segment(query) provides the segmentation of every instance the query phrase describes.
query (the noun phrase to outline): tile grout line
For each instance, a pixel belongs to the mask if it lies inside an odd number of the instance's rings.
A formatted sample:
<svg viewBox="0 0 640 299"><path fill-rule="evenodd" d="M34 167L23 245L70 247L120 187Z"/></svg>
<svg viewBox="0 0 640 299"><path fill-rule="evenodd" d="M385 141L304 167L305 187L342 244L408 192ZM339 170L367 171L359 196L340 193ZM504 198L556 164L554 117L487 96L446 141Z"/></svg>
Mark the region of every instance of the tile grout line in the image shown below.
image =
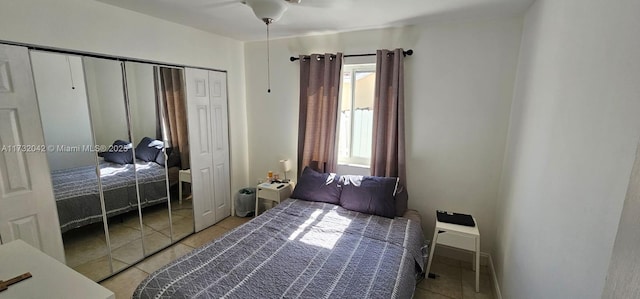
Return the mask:
<svg viewBox="0 0 640 299"><path fill-rule="evenodd" d="M459 299L463 299L464 297L464 289L462 273L463 274L462 268L462 264L459 260L458 263L458 268L460 280L460 288L461 294L460 292L461 298Z"/></svg>
<svg viewBox="0 0 640 299"><path fill-rule="evenodd" d="M130 269L134 268L138 270L147 275L151 275L148 272L138 267L141 263L153 256L160 254L179 244L180 244L187 247L192 249L196 249L196 247L191 246L183 243L183 242L186 238L181 241L171 245L161 251L157 252L156 253L137 262L133 265L132 265ZM224 233L225 233L247 222L248 221L244 221L244 222L239 224L232 228L228 228L221 225L217 227L225 231ZM115 279L121 275L122 275L127 271L124 271L107 279L108 280ZM197 235L199 232L197 233L193 233L191 236Z"/></svg>

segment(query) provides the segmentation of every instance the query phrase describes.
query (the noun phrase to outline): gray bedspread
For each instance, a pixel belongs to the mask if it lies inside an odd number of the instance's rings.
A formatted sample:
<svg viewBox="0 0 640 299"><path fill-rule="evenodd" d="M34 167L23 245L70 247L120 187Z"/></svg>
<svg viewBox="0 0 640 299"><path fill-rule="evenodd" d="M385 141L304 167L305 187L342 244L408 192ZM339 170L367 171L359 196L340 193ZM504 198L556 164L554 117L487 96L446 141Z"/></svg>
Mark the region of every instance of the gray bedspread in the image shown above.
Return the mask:
<svg viewBox="0 0 640 299"><path fill-rule="evenodd" d="M391 219L350 211L336 205L292 199L288 199L265 213L208 244L167 265L149 276L140 284L134 293L133 298L411 298L416 285L416 273L422 272L424 265L421 249L423 238L420 225L405 218L398 217Z"/></svg>
<svg viewBox="0 0 640 299"><path fill-rule="evenodd" d="M102 221L102 213L95 165L79 167L52 171L52 183L62 232L89 224ZM107 216L111 217L137 208L138 204L136 193L134 168L133 164L122 165L108 162L100 162L100 169ZM154 162L137 162L138 178L140 186L141 203L143 207L166 201L167 196L165 168Z"/></svg>

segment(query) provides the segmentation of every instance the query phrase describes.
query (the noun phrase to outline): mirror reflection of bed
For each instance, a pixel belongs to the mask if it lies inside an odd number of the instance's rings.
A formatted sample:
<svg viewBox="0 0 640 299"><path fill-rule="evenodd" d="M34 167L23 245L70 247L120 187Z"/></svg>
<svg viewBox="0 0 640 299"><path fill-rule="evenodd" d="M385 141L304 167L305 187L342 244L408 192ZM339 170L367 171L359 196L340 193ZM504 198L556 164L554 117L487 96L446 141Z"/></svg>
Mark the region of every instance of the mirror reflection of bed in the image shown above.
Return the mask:
<svg viewBox="0 0 640 299"><path fill-rule="evenodd" d="M194 231L192 201L178 199L179 170L189 168L188 145L182 69L96 58L44 52L32 51L32 62L53 186L63 239L67 265L97 282L176 242ZM189 195L186 187L184 198Z"/></svg>

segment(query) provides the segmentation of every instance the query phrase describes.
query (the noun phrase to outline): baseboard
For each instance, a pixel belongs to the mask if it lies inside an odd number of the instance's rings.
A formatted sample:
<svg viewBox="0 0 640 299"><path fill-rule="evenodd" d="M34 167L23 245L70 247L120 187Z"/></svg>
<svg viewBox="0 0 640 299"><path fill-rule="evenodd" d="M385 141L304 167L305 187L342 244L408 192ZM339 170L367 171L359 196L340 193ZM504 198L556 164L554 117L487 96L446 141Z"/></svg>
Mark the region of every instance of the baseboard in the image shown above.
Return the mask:
<svg viewBox="0 0 640 299"><path fill-rule="evenodd" d="M465 262L472 262L473 254L468 251L462 249L446 246L447 245L438 244L436 249L437 255L439 255L458 260ZM480 262L481 266L488 266L491 273L491 280L493 281L494 293L496 299L502 299L500 287L498 282L494 264L492 258L490 254L484 252L480 252Z"/></svg>
<svg viewBox="0 0 640 299"><path fill-rule="evenodd" d="M496 273L494 264L492 258L490 254L487 254L490 268L492 276L492 280L494 285L494 294L496 299L502 299L501 292Z"/></svg>

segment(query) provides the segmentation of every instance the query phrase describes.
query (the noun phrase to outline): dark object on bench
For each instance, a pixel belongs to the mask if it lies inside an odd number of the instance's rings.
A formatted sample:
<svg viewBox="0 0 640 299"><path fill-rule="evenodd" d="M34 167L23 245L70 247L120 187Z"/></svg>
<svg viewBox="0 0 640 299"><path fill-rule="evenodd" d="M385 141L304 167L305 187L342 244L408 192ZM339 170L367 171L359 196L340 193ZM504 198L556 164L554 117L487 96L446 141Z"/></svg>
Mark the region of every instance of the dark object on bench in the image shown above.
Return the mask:
<svg viewBox="0 0 640 299"><path fill-rule="evenodd" d="M437 220L441 222L443 222L461 225L473 227L475 227L475 223L472 216L467 214L454 213L443 211L438 210L437 213Z"/></svg>

